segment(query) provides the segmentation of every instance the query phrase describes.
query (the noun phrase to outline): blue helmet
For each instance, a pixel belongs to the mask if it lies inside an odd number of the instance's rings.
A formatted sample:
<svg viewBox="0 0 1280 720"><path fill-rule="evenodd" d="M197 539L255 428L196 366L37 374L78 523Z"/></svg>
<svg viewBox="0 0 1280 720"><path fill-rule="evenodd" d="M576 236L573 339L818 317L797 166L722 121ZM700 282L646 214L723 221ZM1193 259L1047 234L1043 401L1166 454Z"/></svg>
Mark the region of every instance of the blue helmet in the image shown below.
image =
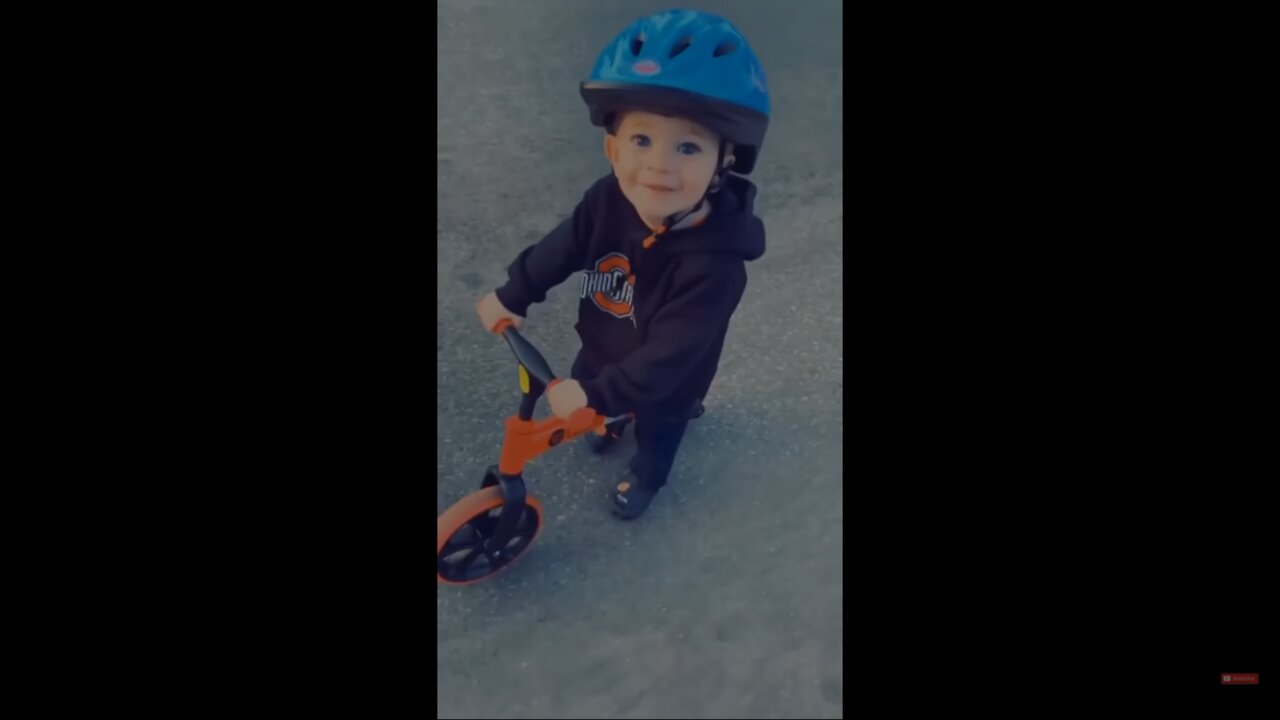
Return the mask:
<svg viewBox="0 0 1280 720"><path fill-rule="evenodd" d="M687 117L702 123L735 144L733 172L747 174L753 168L768 125L770 106L764 71L745 39L726 19L694 10L671 10L635 21L614 38L600 55L588 80L581 84L580 93L588 106L591 124L608 128L617 110L634 109Z"/></svg>

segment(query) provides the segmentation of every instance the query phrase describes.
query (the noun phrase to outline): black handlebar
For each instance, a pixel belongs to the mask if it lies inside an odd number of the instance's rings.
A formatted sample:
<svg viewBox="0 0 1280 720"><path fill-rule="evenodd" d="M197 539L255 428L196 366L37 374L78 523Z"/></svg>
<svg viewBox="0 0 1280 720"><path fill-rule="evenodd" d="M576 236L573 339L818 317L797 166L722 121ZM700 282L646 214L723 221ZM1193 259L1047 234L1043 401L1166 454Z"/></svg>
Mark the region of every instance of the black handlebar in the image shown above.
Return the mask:
<svg viewBox="0 0 1280 720"><path fill-rule="evenodd" d="M520 364L524 366L531 376L545 386L550 384L556 377L545 359L538 350L513 327L507 327L502 333Z"/></svg>

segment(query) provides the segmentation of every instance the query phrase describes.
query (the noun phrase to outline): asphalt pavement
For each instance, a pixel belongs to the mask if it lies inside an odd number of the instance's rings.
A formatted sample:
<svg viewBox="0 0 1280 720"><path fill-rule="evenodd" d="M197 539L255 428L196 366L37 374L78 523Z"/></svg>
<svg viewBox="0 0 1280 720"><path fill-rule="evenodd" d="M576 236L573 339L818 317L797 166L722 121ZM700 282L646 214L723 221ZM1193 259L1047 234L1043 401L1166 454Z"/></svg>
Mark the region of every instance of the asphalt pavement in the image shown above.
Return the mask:
<svg viewBox="0 0 1280 720"><path fill-rule="evenodd" d="M556 449L526 468L531 492L544 503L547 525L533 549L515 568L491 581L463 588L437 586L438 718L834 718L843 716L842 421L842 8L835 0L758 1L705 1L695 7L726 16L746 35L765 67L773 105L771 124L753 179L767 234L766 256L750 265L747 291L733 322L705 416L691 424L668 485L640 521L620 523L605 512L606 490L623 477L635 441L629 437L611 457L594 457L581 442ZM602 153L602 131L590 125L577 88L605 43L636 17L671 8L670 2L563 0L442 0L438 3L437 436L437 515L479 486L485 467L497 461L504 418L514 413L519 401L516 366L504 342L482 330L472 310L475 300L504 281L506 264L570 213L586 188L609 169ZM566 374L577 349L575 275L532 310L526 333L556 370Z"/></svg>

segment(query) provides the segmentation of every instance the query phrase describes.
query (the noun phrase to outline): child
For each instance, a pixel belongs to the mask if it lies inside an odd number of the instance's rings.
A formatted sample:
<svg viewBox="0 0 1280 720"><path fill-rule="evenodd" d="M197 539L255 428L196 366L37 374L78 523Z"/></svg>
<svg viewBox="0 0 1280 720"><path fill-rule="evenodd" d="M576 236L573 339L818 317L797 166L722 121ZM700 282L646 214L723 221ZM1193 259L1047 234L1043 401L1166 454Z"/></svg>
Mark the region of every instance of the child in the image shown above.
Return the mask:
<svg viewBox="0 0 1280 720"><path fill-rule="evenodd" d="M509 282L479 300L476 311L487 330L506 317L520 327L530 304L545 300L546 291L583 269L577 329L582 345L569 379L546 393L553 413L563 419L585 405L609 417L634 412L638 450L630 465L633 477L611 492L614 515L626 519L640 516L667 479L689 418L697 412L716 372L728 326L746 285L745 263L764 254L764 225L753 213L754 185L738 175L752 171L768 124L769 102L763 70L743 37L724 19L697 11L675 10L635 21L604 49L589 80L580 86L593 125L606 128L604 151L614 171L589 187L572 215L537 244L525 249L508 269ZM604 437L588 435L593 451L604 452L622 435L626 422L610 427Z"/></svg>

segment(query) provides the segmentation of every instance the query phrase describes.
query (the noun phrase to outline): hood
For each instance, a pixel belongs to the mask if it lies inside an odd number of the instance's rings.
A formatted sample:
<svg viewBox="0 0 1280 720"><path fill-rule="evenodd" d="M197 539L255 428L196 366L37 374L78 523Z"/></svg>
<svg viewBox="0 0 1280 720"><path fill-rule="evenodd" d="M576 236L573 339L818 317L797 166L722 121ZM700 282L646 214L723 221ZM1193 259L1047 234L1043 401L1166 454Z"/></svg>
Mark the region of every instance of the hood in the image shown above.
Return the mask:
<svg viewBox="0 0 1280 720"><path fill-rule="evenodd" d="M691 252L700 253L725 253L739 255L746 261L756 260L765 253L765 235L763 222L754 213L755 185L745 178L727 173L720 191L710 196L713 211L705 223L696 227L673 231L654 247L670 254Z"/></svg>

